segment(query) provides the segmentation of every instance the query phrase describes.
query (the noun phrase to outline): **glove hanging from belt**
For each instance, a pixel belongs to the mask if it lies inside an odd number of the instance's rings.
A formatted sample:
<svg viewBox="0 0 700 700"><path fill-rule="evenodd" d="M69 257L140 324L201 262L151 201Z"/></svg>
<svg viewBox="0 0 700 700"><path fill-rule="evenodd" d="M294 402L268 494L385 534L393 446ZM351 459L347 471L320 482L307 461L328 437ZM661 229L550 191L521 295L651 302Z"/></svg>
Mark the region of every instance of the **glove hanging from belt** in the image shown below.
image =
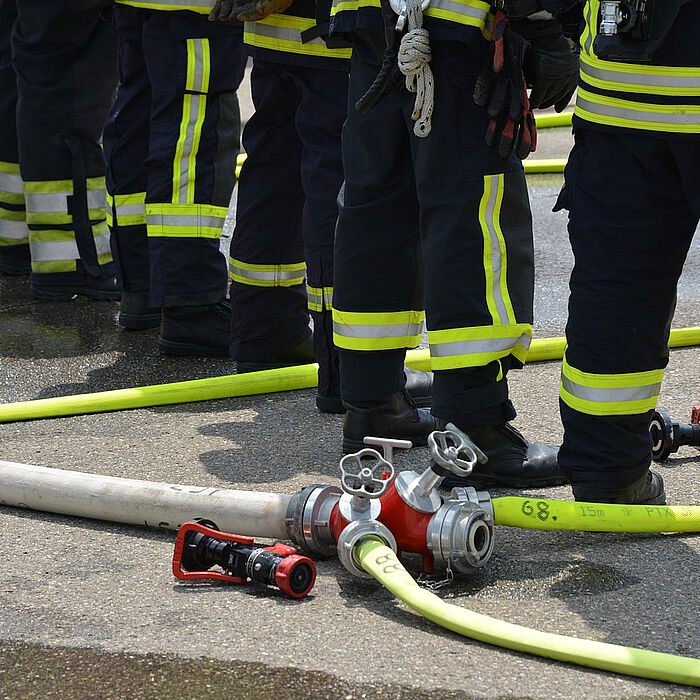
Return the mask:
<svg viewBox="0 0 700 700"><path fill-rule="evenodd" d="M291 6L293 0L216 0L214 5L209 15L209 21L216 22L255 21L265 18L270 14L283 12Z"/></svg>
<svg viewBox="0 0 700 700"><path fill-rule="evenodd" d="M563 35L561 24L548 13L542 12L538 0L506 0L505 7L496 10L492 42L484 67L477 81L474 94L475 102L486 108L491 118L486 139L504 158L515 149L519 158L523 159L536 150L536 129L532 109L542 109L553 106L560 113L568 104L576 88L578 76L578 54ZM532 88L528 99L526 88Z"/></svg>

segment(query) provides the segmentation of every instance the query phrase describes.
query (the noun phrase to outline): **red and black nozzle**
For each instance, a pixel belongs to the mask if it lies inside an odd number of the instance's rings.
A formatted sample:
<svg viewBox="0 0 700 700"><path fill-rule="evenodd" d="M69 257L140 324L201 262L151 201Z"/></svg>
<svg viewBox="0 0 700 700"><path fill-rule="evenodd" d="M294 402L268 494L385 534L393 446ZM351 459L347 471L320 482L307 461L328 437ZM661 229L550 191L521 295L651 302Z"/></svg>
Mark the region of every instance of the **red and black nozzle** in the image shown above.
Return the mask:
<svg viewBox="0 0 700 700"><path fill-rule="evenodd" d="M254 543L252 538L224 533L210 520L196 519L182 525L177 536L172 565L173 574L180 580L204 579L224 581L241 584L250 579L257 582L277 587L289 596L295 598L305 597L314 586L316 575L315 564L308 557L299 555L296 547L280 543L268 547ZM219 566L224 572L210 571L213 566Z"/></svg>

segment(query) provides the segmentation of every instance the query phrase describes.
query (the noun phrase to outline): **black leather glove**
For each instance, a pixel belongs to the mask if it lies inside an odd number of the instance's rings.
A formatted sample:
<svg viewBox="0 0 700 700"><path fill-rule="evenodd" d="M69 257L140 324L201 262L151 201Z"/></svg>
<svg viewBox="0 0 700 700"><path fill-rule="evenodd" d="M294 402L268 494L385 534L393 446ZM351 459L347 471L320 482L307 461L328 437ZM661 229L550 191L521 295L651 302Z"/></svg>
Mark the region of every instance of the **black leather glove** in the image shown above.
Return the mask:
<svg viewBox="0 0 700 700"><path fill-rule="evenodd" d="M509 20L500 9L495 13L493 37L483 68L477 79L473 96L476 104L485 107L491 119L486 136L487 144L496 149L501 157L507 157L514 149L520 159L524 159L536 149L537 137L534 117L529 104L525 79L523 72L525 54L529 45L522 36L511 30Z"/></svg>
<svg viewBox="0 0 700 700"><path fill-rule="evenodd" d="M271 14L283 12L291 6L293 0L249 0L248 2L236 0L217 0L209 15L209 21L215 22L256 21L264 18Z"/></svg>
<svg viewBox="0 0 700 700"><path fill-rule="evenodd" d="M532 20L524 19L511 23L511 28L529 42L529 49L525 57L524 71L528 86L532 89L530 96L530 104L533 109L543 109L553 106L557 112L561 112L568 104L576 88L579 74L579 55L563 35L561 26L557 20Z"/></svg>

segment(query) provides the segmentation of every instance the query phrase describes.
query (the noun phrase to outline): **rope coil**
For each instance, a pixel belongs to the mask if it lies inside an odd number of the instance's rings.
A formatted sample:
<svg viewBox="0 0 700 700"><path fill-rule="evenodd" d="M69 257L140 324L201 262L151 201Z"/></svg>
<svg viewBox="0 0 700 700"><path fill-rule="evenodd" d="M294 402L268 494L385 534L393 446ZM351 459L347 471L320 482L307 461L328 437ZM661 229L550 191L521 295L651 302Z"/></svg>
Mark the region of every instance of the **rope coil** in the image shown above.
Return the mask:
<svg viewBox="0 0 700 700"><path fill-rule="evenodd" d="M408 31L402 38L398 54L398 65L399 69L406 79L405 83L408 91L416 94L414 108L411 117L414 122L414 132L416 136L423 138L428 136L431 130L431 119L434 103L434 82L432 70L429 65L431 54L428 31L423 26L423 18L421 0L407 0L406 7L408 26Z"/></svg>

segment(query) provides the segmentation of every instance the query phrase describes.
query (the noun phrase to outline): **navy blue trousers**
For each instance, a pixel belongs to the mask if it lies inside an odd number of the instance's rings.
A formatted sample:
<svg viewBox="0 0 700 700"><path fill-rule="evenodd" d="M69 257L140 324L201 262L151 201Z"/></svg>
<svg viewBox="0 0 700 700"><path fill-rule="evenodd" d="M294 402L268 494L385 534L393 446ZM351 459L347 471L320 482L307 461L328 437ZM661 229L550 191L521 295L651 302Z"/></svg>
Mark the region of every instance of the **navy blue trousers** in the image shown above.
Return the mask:
<svg viewBox="0 0 700 700"><path fill-rule="evenodd" d="M333 284L333 243L337 214L337 196L343 180L340 135L346 113L348 76L344 71L276 63L254 59L251 83L255 112L244 129L243 143L247 156L240 176L236 225L230 251L231 300L233 309L231 357L240 361L255 361L283 353L304 341L309 335L309 312L313 318L315 355L319 366L319 391L322 395L339 394L337 354L333 345L330 308Z"/></svg>
<svg viewBox="0 0 700 700"><path fill-rule="evenodd" d="M150 291L153 306L210 304L224 298L227 282L226 261L219 249L220 236L235 181L235 163L239 148L240 117L236 92L243 76L245 64L241 26L210 23L205 15L192 12L144 10L117 4L113 12L119 40L120 91L105 128L104 148L107 159L107 186L113 253L120 279L126 291Z"/></svg>
<svg viewBox="0 0 700 700"><path fill-rule="evenodd" d="M571 277L566 362L580 372L601 375L627 375L637 384L636 373L653 373L666 367L669 358L668 339L675 304L678 280L700 216L700 137L677 138L619 130L609 132L577 127L575 144L566 171L566 183L557 206L570 209L569 232L576 263ZM602 402L598 416L559 401L565 434L558 461L573 483L598 488L625 488L643 475L651 463L651 441L648 430L652 409L615 415Z"/></svg>

